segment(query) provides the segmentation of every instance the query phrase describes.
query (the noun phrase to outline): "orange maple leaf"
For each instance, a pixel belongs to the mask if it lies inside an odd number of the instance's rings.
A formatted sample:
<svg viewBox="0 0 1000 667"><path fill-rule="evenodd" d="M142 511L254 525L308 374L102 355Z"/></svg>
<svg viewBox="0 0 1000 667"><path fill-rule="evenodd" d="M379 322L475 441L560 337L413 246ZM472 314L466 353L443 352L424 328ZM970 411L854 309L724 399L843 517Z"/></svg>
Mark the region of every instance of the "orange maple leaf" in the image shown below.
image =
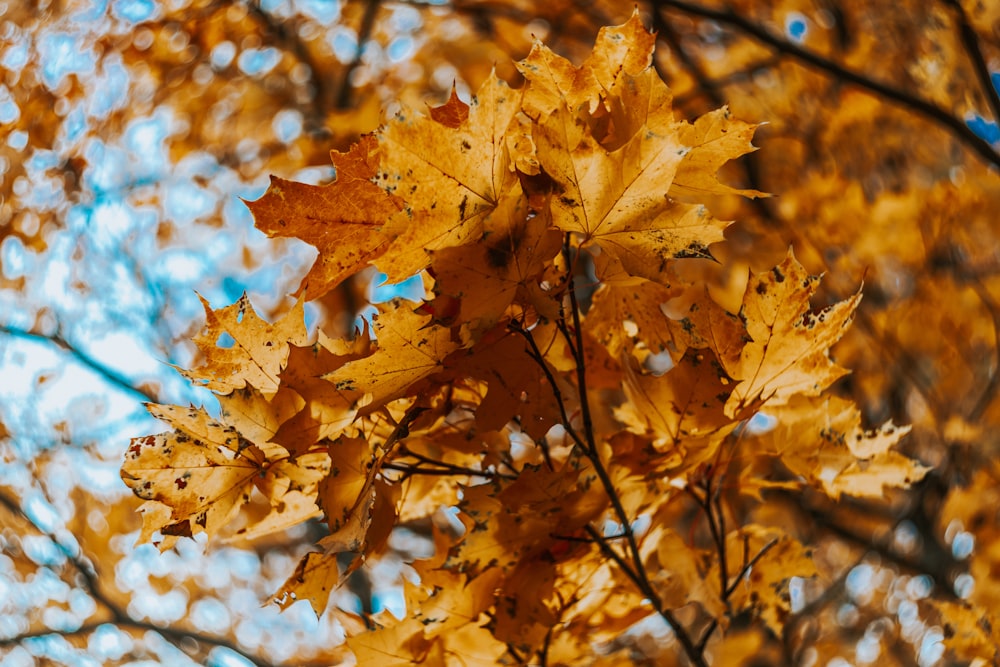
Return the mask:
<svg viewBox="0 0 1000 667"><path fill-rule="evenodd" d="M260 199L246 203L253 215L256 226L270 237L296 237L316 247L320 254L299 288L308 300L320 297L366 266L385 251L391 238L383 228L391 218L403 209L402 201L371 182L378 172L380 155L378 141L372 136L365 136L346 153L331 151L331 157L336 170L336 180L328 185L316 186L286 180L272 176L270 187Z"/></svg>

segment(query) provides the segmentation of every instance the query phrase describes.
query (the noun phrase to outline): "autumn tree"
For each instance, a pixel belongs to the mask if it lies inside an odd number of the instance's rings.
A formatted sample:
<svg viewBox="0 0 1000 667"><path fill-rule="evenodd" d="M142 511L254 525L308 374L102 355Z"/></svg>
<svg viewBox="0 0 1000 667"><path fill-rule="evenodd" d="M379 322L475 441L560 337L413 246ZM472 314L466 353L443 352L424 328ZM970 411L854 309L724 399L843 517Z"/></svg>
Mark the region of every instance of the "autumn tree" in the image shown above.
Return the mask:
<svg viewBox="0 0 1000 667"><path fill-rule="evenodd" d="M121 664L146 656L220 660L238 653L251 662L474 663L826 664L832 660L929 665L996 660L993 428L998 353L993 211L1000 102L993 84L997 18L986 6L945 2L872 8L832 3L653 3L624 8L615 3L348 3L338 13L319 3L116 3L95 13L74 5L8 9L6 67L3 280L15 316L1 324L11 340L48 346L130 400L140 395L169 430L131 440L121 476L143 501L141 530L128 503L72 474L73 460L120 461L123 440L83 428L80 402L44 432L31 409L4 409L3 545L13 621L0 630L0 648L10 660L61 660L84 651ZM166 372L138 374L91 348L94 324L50 292L58 280L81 301L99 303L98 333L131 325L203 393L185 389ZM183 248L195 254L221 245L220 278L171 283L154 268ZM250 222L242 203L213 204L236 188L261 232L314 246L315 261L294 241L207 242ZM83 65L52 56L72 40L71 21L95 44ZM406 297L364 307L373 266ZM246 606L271 597L272 642L257 636ZM89 232L138 209L148 234ZM250 297L238 294L255 273L271 287ZM232 574L198 576L198 557ZM59 373L34 377L41 398ZM50 593L31 601L28 587L47 581ZM178 611L158 617L149 596Z"/></svg>

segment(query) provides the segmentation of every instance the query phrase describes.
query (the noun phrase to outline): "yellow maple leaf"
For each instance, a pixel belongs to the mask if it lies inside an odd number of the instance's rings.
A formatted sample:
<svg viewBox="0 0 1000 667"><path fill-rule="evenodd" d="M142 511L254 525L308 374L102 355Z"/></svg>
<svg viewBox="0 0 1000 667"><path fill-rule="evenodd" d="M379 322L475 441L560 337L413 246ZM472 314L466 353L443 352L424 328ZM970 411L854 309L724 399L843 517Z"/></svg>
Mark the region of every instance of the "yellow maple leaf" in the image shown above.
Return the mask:
<svg viewBox="0 0 1000 667"><path fill-rule="evenodd" d="M348 645L354 654L358 665L378 665L388 667L401 667L425 662L433 640L426 637L421 621L410 618L398 624L346 639Z"/></svg>
<svg viewBox="0 0 1000 667"><path fill-rule="evenodd" d="M274 602L283 610L300 600L308 600L318 618L322 615L328 604L330 595L341 585L348 574L360 565L361 558L355 558L348 570L342 573L336 555L323 552L310 552L301 558L293 573L274 595Z"/></svg>
<svg viewBox="0 0 1000 667"><path fill-rule="evenodd" d="M708 246L723 239L722 231L729 223L714 219L703 206L679 202L668 195L681 164L692 149L681 136L698 143L698 157L690 163L688 181L695 184L710 179L721 164L747 151L737 142L717 141L713 133L724 134L708 121L692 130L686 123L673 123L669 92L650 65L654 41L635 14L626 25L602 30L591 57L578 69L539 44L518 67L529 83L525 98L525 112L536 121L533 134L540 166L553 180L558 194L551 201L552 223L564 231L580 233L584 245L595 244L629 274L660 282L669 260L688 257L710 257ZM615 122L599 122L608 108Z"/></svg>
<svg viewBox="0 0 1000 667"><path fill-rule="evenodd" d="M518 188L517 197L505 197L487 224L482 241L470 246L454 247L430 252L432 274L435 280L434 293L460 301L458 311L455 315L465 335L470 342L499 321L519 290L542 272L546 263L561 249L562 235L548 225L545 215L532 215Z"/></svg>
<svg viewBox="0 0 1000 667"><path fill-rule="evenodd" d="M781 530L753 524L749 524L727 535L727 553L732 554L746 554L753 562L731 563L727 580L743 574L736 585L730 584L732 593L728 601L737 610L747 610L760 617L771 631L778 633L784 628L786 619L791 609L789 583L793 577L811 578L817 575L817 569L812 557L812 552L798 541Z"/></svg>
<svg viewBox="0 0 1000 667"><path fill-rule="evenodd" d="M274 441L274 437L283 424L301 408L301 400L289 392L280 391L269 398L250 384L240 389L235 389L230 393L218 396L220 408L220 421L237 429L243 437L257 445L269 459L276 459L287 455L287 450Z"/></svg>
<svg viewBox="0 0 1000 667"><path fill-rule="evenodd" d="M459 344L453 340L450 328L432 323L432 317L416 312L405 301L397 300L379 306L380 312L372 318L377 344L374 354L349 362L322 377L340 391L358 392L367 396L369 410L401 395L417 382L443 368L443 361L452 352L459 348Z"/></svg>
<svg viewBox="0 0 1000 667"><path fill-rule="evenodd" d="M636 11L627 22L619 26L601 28L593 50L579 69L537 41L528 56L518 64L518 68L531 84L526 90L523 106L525 112L531 117L545 119L560 108L574 110L583 109L592 114L602 101L601 97L614 87L623 77L640 75L649 68L655 43L655 35L646 30Z"/></svg>
<svg viewBox="0 0 1000 667"><path fill-rule="evenodd" d="M352 342L331 340L320 331L316 344L304 347L291 346L286 367L280 373L281 386L275 400L290 396L285 400L298 406L297 412L281 424L272 439L296 456L307 453L314 444L324 439L336 439L354 421L365 400L364 393L351 389L339 388L322 377L350 363L373 353L367 327Z"/></svg>
<svg viewBox="0 0 1000 667"><path fill-rule="evenodd" d="M758 437L761 449L777 454L785 466L835 499L844 494L857 497L882 498L886 488L905 488L923 478L930 469L892 449L911 428L895 426L891 421L873 430L862 429L860 411L851 401L833 396L812 398L800 396L793 399L786 405L767 409L767 413L778 421L774 429Z"/></svg>
<svg viewBox="0 0 1000 667"><path fill-rule="evenodd" d="M132 439L121 472L121 477L137 496L147 501L142 507L144 524L139 543L149 542L156 530L167 536L193 536L204 531L212 538L249 499L255 478L259 475L265 462L264 455L259 448L245 439L232 427L221 424L201 409L172 406L149 405L150 413L174 427L175 431ZM175 540L164 540L160 548L168 548Z"/></svg>
<svg viewBox="0 0 1000 667"><path fill-rule="evenodd" d="M686 545L682 537L671 530L658 526L645 538L649 544L656 545L656 549L650 557L651 562L652 582L664 604L671 608L681 607L695 601L716 618L721 616L725 609L725 604L721 598L717 587L712 585L711 578L714 573L710 565L709 552Z"/></svg>
<svg viewBox="0 0 1000 667"><path fill-rule="evenodd" d="M447 368L457 375L472 377L486 382L488 388L476 412L476 422L483 431L498 431L511 420L516 418L522 431L536 439L542 439L550 428L560 421L558 404L553 395L549 381L540 367L529 355L527 344L521 336L513 333L484 338L466 354L454 355L447 360ZM563 381L561 389L572 393L572 387Z"/></svg>
<svg viewBox="0 0 1000 667"><path fill-rule="evenodd" d="M376 496L374 486L377 457L368 441L363 438L343 437L329 444L328 449L331 462L328 475L319 483L317 502L325 513L331 534L323 538L322 544L331 545L331 550L337 552L361 550L371 521L371 512Z"/></svg>
<svg viewBox="0 0 1000 667"><path fill-rule="evenodd" d="M384 150L377 181L386 191L405 199L408 217L396 219L390 226L395 239L386 253L375 262L392 283L404 280L427 266L429 258L424 251L463 245L478 240L483 233L485 221L508 191L521 189L507 146L507 131L520 107L521 92L512 90L492 73L477 91L469 106L454 94L444 106L432 110L429 118L411 109L403 109L378 132L378 139Z"/></svg>
<svg viewBox="0 0 1000 667"><path fill-rule="evenodd" d="M752 275L745 292L740 314L751 340L744 346L738 361L720 358L730 376L739 380L726 405L727 414L734 415L759 400L779 404L796 394L815 396L847 372L829 359L829 349L845 332L861 299L860 291L846 300L816 312L811 309L809 301L818 286L819 276L810 276L790 251L784 261L769 272Z"/></svg>
<svg viewBox="0 0 1000 667"><path fill-rule="evenodd" d="M658 453L676 450L686 468L692 467L713 456L721 439L738 425L741 416L726 416L725 407L735 383L728 376L711 351L690 349L673 368L660 376L638 373L632 361L626 369L624 388L629 400L615 413L638 433L653 432L653 446Z"/></svg>
<svg viewBox="0 0 1000 667"><path fill-rule="evenodd" d="M678 127L681 142L690 149L680 164L671 187L671 195L676 197L695 196L701 197L707 194L734 194L752 197L763 197L767 194L751 189L738 189L719 183L716 173L727 161L756 150L750 141L758 126L731 118L727 106L702 115L693 124L683 123Z"/></svg>
<svg viewBox="0 0 1000 667"><path fill-rule="evenodd" d="M213 310L205 299L201 298L206 315L206 326L204 331L193 339L205 358L205 363L196 369L180 370L182 374L200 385L223 394L242 388L248 383L267 395L273 395L279 388L278 374L287 359L289 344L305 345L307 338L304 322L304 302L300 299L293 308L272 325L259 317L244 293L238 301L227 307ZM220 346L219 341L223 334L231 338L229 347Z"/></svg>
<svg viewBox="0 0 1000 667"><path fill-rule="evenodd" d="M251 540L290 528L312 518L318 517L321 513L317 503L318 484L329 474L331 462L326 452L313 452L291 459L285 459L272 462L255 482L256 486L269 501L270 506L268 511L245 526L234 532L230 540L242 539Z"/></svg>
<svg viewBox="0 0 1000 667"><path fill-rule="evenodd" d="M422 568L420 581L415 584L407 582L406 591L407 608L412 610L410 616L424 624L426 636L432 637L451 632L464 625L476 622L480 615L493 605L496 589L502 580L502 572L498 569L493 569L474 577L453 570L443 569L427 570Z"/></svg>

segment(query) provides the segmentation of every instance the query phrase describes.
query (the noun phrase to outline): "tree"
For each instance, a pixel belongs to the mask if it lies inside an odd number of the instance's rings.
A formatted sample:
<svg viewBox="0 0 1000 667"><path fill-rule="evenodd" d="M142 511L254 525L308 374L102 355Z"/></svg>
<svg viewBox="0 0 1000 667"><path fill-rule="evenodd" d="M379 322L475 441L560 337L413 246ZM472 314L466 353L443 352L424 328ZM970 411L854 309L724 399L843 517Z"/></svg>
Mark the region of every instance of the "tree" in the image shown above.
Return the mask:
<svg viewBox="0 0 1000 667"><path fill-rule="evenodd" d="M269 235L301 237L320 251L292 303L270 299L269 325L246 299L206 311L194 356L165 355L219 397L219 409L153 407L176 430L131 441L122 475L146 503L141 537L180 554L193 550L185 536L229 531L246 548L300 558L272 558L257 594L309 600L325 628L346 628L354 655L376 650L406 661L611 662L826 662L833 658L909 662L995 660L990 505L998 474L990 461L997 347L990 202L995 193L997 101L989 67L996 18L983 8L953 4L886 8L656 2L631 19L612 3L569 12L570 5L347 5L341 22L356 25L368 51L339 50L312 4L293 8L207 3L135 17L135 4L121 2L102 15L106 52L172 86L145 86L147 103L199 89L219 98L167 144L195 185L219 186L205 171L205 152L227 175L286 174L334 147L335 177L321 186L274 178L265 196L249 204L257 226ZM162 650L146 629L201 656L214 645L256 654L246 635L192 630L216 597L189 577L177 619L127 606L128 580L111 580L100 535L135 530L127 510L108 513L108 528L93 530L92 489L59 495L65 447L37 456L26 442L23 415L5 412L10 468L1 497L15 528L4 544L18 583L31 576L78 586L77 609L30 616L1 642L22 659L115 638L119 661ZM62 188L99 210L100 149L68 139L73 114L29 97L30 69L12 87L20 114L5 146L35 152L5 177L9 220L4 263L9 294L33 293L9 247L53 252L63 224L88 248L115 254L79 234L68 199L40 206L39 188ZM52 344L128 393L160 394L73 341L70 314L52 307L6 333ZM423 270L417 302L386 301L354 337L351 325L369 262L395 283ZM247 100L246 128L271 127L279 143L228 144L222 130L237 98ZM272 660L337 662L345 651L328 635L311 646L267 645ZM384 586L393 578L406 592L406 620L396 624L358 585ZM135 184L127 199L177 214L168 186ZM96 133L137 132L124 106L101 114L86 114ZM84 95L74 78L41 67L38 76L58 100ZM189 309L155 338L168 351L182 336ZM445 92L457 77L458 92L422 112L421 91ZM374 135L378 101L404 104ZM197 229L159 223L165 247ZM351 571L360 609L335 588ZM527 25L577 67L529 40ZM92 438L64 421L65 441ZM113 81L114 57L103 57L100 74ZM147 269L142 291L164 294ZM392 575L402 559L420 578ZM186 580L164 573L163 593ZM27 48L55 48L50 34Z"/></svg>

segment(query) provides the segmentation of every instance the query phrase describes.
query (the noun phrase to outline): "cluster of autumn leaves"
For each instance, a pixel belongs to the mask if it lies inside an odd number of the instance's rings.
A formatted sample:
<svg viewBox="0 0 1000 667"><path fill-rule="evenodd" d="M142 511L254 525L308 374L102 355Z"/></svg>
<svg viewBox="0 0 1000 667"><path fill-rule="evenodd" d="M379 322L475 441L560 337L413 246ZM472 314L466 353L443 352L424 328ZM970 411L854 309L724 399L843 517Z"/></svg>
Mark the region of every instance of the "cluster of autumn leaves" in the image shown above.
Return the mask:
<svg viewBox="0 0 1000 667"><path fill-rule="evenodd" d="M721 184L715 174L724 163L750 151L753 128L720 109L689 123L673 117L670 92L650 66L654 38L635 16L622 26L603 29L591 56L579 68L538 44L518 66L526 83L518 90L491 76L468 105L455 96L426 115L407 108L344 153L333 152L336 180L319 187L274 178L265 196L249 204L257 226L269 235L302 238L320 251L292 309L271 325L259 317L246 299L206 314L206 330L195 339L204 363L184 374L217 393L222 410L217 419L198 407L150 406L171 430L131 441L121 476L144 502L141 540L169 549L177 539L203 533L251 539L321 516L330 530L276 594L281 607L303 599L323 614L332 591L368 559L386 553L394 526L428 526L435 554L411 564L418 576L405 581L407 619L377 618L380 629L348 640L363 665L366 657L493 664L504 655L519 661L543 650L549 658L579 659L648 616L658 615L673 629L681 650L697 663L736 614L747 613L780 635L789 579L817 574L808 549L780 525L712 522L713 544L693 542L683 508L692 498L706 500L724 472L739 492L757 497L771 489L873 497L920 480L927 469L892 449L907 430L890 424L867 432L853 403L822 393L845 373L827 354L850 323L861 293L819 311L809 305L818 283L791 255L770 271L750 275L739 312L730 313L710 299L705 285L681 279L674 267L689 258L706 258L727 227L698 200L723 194L761 195ZM425 299L380 304L370 326L348 340L309 336L303 322L304 301L321 297L372 264L393 282L424 275Z"/></svg>

